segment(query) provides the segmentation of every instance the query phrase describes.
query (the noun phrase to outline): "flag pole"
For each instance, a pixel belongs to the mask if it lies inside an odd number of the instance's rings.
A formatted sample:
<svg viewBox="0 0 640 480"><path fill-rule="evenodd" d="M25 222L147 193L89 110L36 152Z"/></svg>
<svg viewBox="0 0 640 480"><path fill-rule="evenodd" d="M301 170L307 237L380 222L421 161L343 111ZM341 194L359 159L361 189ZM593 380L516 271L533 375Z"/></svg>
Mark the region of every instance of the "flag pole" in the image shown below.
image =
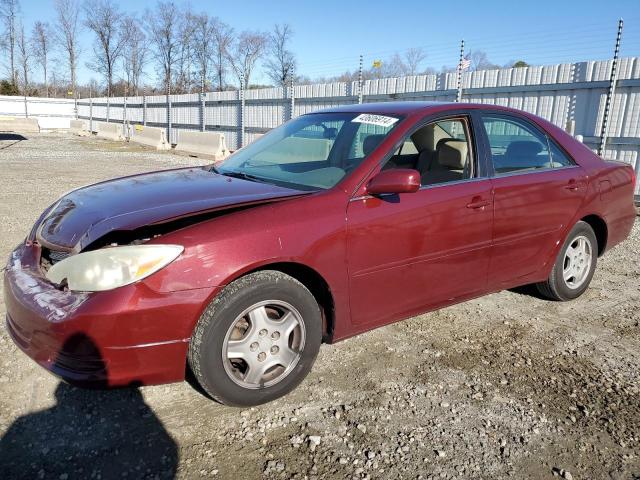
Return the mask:
<svg viewBox="0 0 640 480"><path fill-rule="evenodd" d="M462 67L464 59L464 40L461 41L460 56L457 71L457 85L456 102L461 102L462 94Z"/></svg>

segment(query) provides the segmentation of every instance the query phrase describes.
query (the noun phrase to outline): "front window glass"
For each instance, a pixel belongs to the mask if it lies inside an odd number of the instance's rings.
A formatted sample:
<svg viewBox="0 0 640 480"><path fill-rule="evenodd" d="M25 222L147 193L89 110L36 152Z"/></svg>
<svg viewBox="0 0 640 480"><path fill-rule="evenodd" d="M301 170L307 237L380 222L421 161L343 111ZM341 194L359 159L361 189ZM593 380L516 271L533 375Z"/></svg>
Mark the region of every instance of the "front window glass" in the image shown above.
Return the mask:
<svg viewBox="0 0 640 480"><path fill-rule="evenodd" d="M421 185L426 186L457 182L472 178L474 174L474 165L468 124L466 118L451 118L437 121L426 125L411 134L383 167L383 169L400 168L416 169L421 174Z"/></svg>
<svg viewBox="0 0 640 480"><path fill-rule="evenodd" d="M394 116L348 113L321 113L301 116L273 130L253 143L240 150L218 165L218 171L223 174L240 176L255 181L261 181L304 190L329 189L359 165L384 139L399 122L400 117Z"/></svg>

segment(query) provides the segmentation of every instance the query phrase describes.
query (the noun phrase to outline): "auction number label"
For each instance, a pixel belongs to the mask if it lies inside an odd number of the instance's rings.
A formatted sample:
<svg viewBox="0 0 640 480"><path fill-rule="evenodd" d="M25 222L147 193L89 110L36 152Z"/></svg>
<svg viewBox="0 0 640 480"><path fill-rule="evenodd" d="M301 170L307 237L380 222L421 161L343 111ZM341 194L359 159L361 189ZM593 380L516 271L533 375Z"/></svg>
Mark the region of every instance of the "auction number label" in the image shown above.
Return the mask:
<svg viewBox="0 0 640 480"><path fill-rule="evenodd" d="M359 123L370 124L385 127L389 127L398 121L398 118L391 117L387 116L370 114L360 114L352 120L352 122Z"/></svg>

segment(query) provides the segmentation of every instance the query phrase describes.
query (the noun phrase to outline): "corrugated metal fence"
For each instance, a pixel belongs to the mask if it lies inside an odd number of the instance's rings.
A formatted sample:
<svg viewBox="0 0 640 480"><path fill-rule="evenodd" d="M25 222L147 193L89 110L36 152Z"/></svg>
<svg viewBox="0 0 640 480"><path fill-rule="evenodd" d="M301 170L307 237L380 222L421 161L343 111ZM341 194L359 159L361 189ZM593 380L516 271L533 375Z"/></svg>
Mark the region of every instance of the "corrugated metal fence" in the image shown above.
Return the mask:
<svg viewBox="0 0 640 480"><path fill-rule="evenodd" d="M74 100L70 99L49 98L37 97L9 96L0 96L0 116L23 117L37 117L41 128L69 128L69 120L76 118Z"/></svg>
<svg viewBox="0 0 640 480"><path fill-rule="evenodd" d="M171 143L176 143L180 130L200 130L223 132L229 147L234 150L252 141L256 134L263 133L296 116L327 107L358 102L359 82L337 83L302 85L291 88L275 88L182 95L83 99L78 102L78 114L80 118L121 123L125 120L130 123L164 127L169 130ZM582 135L586 144L594 149L598 147L612 61L590 61L579 63L467 72L462 75L462 101L505 105L537 114L563 128L570 128L575 135ZM640 58L624 58L619 61L617 84L609 121L609 139L603 156L631 163L639 171L640 127ZM395 100L455 101L457 77L455 73L436 74L363 81L362 91L364 103Z"/></svg>

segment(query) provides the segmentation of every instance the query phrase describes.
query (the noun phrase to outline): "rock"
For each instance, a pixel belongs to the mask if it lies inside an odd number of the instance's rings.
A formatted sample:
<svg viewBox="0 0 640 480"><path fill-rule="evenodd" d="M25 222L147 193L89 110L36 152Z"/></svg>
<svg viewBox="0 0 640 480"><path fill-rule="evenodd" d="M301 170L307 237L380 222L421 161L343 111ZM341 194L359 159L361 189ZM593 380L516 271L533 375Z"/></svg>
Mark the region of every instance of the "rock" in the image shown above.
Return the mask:
<svg viewBox="0 0 640 480"><path fill-rule="evenodd" d="M290 442L294 447L295 448L296 448L303 443L304 443L304 440L302 436L300 435L295 435L291 437Z"/></svg>
<svg viewBox="0 0 640 480"><path fill-rule="evenodd" d="M358 431L359 430L364 434L366 433L367 429L367 427L363 424L358 424L357 427Z"/></svg>
<svg viewBox="0 0 640 480"><path fill-rule="evenodd" d="M308 439L309 443L309 447L312 452L315 451L316 447L320 445L321 440L321 436L309 436Z"/></svg>
<svg viewBox="0 0 640 480"><path fill-rule="evenodd" d="M435 452L437 456L442 458L446 456L446 452L442 450L437 450L436 448Z"/></svg>

